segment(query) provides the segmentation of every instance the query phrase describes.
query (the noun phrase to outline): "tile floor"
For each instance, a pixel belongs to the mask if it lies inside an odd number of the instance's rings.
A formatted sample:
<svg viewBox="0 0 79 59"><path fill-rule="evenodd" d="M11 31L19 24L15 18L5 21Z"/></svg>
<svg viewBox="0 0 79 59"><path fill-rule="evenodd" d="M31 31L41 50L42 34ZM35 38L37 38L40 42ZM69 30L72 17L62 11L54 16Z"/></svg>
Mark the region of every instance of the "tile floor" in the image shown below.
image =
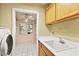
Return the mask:
<svg viewBox="0 0 79 59"><path fill-rule="evenodd" d="M16 47L14 51L14 53L12 53L12 56L37 56L37 54L36 43L28 43L26 44L20 44L16 45Z"/></svg>

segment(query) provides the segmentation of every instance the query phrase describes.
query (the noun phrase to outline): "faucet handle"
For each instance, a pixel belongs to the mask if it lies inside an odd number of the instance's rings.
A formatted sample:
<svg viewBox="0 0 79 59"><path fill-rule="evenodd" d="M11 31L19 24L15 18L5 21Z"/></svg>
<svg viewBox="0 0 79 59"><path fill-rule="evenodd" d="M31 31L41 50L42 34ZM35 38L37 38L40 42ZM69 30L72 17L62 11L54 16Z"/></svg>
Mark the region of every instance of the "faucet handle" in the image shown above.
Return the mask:
<svg viewBox="0 0 79 59"><path fill-rule="evenodd" d="M62 37L59 37L59 42L63 44L65 44L64 39L63 41Z"/></svg>

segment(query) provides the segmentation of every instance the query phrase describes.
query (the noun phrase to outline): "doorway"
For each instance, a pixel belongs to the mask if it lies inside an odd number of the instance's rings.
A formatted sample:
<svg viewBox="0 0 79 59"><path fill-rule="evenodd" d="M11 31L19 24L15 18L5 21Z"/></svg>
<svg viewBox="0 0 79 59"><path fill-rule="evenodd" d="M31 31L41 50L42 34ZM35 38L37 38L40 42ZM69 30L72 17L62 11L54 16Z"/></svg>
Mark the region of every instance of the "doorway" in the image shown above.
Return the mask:
<svg viewBox="0 0 79 59"><path fill-rule="evenodd" d="M13 9L13 22L12 26L13 24L12 31L12 32L14 40L14 49L15 53L14 51L13 55L27 55L25 56L33 55L37 55L37 49L38 51L37 46L37 27L38 13L37 11L27 10L20 9L14 8Z"/></svg>
<svg viewBox="0 0 79 59"><path fill-rule="evenodd" d="M20 44L29 43L35 43L36 41L36 14L25 13L21 12L16 12L16 44Z"/></svg>

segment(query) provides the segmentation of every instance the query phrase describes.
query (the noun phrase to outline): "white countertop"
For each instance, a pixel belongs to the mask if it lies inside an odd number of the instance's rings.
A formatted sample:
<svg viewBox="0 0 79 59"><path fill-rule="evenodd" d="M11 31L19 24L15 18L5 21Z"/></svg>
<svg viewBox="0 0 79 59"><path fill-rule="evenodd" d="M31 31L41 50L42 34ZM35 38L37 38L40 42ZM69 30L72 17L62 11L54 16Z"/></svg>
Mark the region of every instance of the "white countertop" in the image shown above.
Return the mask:
<svg viewBox="0 0 79 59"><path fill-rule="evenodd" d="M78 56L79 54L79 46L77 42L77 44L74 42L72 42L68 40L65 40L69 43L73 43L75 47L75 48L65 50L59 51L57 51L52 47L45 43L45 41L50 41L54 40L54 41L59 39L57 37L53 37L49 36L48 37L44 36L45 37L39 37L38 40L43 44L53 53L57 56Z"/></svg>

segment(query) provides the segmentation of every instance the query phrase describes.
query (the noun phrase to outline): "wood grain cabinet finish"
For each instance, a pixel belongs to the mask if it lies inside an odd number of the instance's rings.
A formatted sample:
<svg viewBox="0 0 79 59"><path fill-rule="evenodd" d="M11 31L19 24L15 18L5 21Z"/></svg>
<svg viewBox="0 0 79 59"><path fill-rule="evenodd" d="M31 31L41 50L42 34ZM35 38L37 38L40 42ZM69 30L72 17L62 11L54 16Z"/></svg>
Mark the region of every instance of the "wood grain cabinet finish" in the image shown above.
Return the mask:
<svg viewBox="0 0 79 59"><path fill-rule="evenodd" d="M49 56L54 56L54 54L50 51L42 44L42 48L48 57Z"/></svg>
<svg viewBox="0 0 79 59"><path fill-rule="evenodd" d="M71 18L78 17L79 17L79 3L52 3L54 4L49 4L49 5L46 10L46 15L45 20L47 25L52 24L53 24L67 20Z"/></svg>
<svg viewBox="0 0 79 59"><path fill-rule="evenodd" d="M39 56L55 56L48 48L47 50L47 46L46 48L39 40L38 48L39 46L38 50L39 48L38 52L39 50Z"/></svg>
<svg viewBox="0 0 79 59"><path fill-rule="evenodd" d="M50 24L50 23L55 21L55 4L49 4L49 5L46 9L46 17L45 15L46 19L45 17L46 21L45 19L46 24Z"/></svg>
<svg viewBox="0 0 79 59"><path fill-rule="evenodd" d="M46 56L45 51L44 53L43 49L40 49L40 56Z"/></svg>
<svg viewBox="0 0 79 59"><path fill-rule="evenodd" d="M57 3L56 6L56 20L61 20L63 18L73 14L77 12L79 12L79 3Z"/></svg>

